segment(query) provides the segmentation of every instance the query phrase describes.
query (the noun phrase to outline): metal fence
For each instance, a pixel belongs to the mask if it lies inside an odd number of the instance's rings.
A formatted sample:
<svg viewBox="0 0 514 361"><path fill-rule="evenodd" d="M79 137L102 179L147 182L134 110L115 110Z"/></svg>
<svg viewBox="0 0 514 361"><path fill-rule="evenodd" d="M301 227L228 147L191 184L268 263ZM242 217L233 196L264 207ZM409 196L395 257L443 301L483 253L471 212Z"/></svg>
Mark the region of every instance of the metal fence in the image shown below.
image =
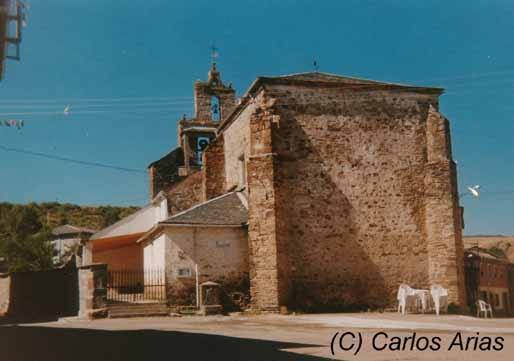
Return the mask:
<svg viewBox="0 0 514 361"><path fill-rule="evenodd" d="M165 273L163 269L148 269L144 270L116 270L108 271L107 288L107 298L110 303L134 303L148 301L159 301L164 302L166 299L166 290Z"/></svg>

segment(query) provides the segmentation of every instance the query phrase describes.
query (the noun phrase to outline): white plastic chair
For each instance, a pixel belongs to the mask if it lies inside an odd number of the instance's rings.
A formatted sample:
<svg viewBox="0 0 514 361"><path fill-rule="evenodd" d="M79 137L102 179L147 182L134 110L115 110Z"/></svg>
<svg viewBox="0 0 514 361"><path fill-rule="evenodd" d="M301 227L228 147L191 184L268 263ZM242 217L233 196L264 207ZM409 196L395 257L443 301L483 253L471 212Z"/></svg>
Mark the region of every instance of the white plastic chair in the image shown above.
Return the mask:
<svg viewBox="0 0 514 361"><path fill-rule="evenodd" d="M477 303L477 317L481 317L479 316L483 313L484 314L484 318L487 318L487 313L489 312L491 318L493 317L493 313L492 306L484 301L482 300L478 300Z"/></svg>
<svg viewBox="0 0 514 361"><path fill-rule="evenodd" d="M447 305L448 289L441 287L443 286L437 285L433 285L430 290L436 313L437 316L439 316L441 308L446 309L447 312Z"/></svg>

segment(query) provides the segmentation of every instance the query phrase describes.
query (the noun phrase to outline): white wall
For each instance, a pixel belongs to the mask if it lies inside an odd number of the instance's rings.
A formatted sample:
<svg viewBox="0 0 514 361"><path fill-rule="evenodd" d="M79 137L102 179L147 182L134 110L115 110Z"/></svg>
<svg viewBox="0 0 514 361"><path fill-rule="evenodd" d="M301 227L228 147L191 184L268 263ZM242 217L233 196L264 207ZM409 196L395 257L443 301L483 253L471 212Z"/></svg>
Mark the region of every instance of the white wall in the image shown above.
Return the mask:
<svg viewBox="0 0 514 361"><path fill-rule="evenodd" d="M240 227L166 227L165 232L167 237L166 250L166 263L168 278L177 279L178 268L191 268L191 278L195 278L195 265L198 264L200 276L213 280L226 277L233 277L248 272L248 247L246 231Z"/></svg>
<svg viewBox="0 0 514 361"><path fill-rule="evenodd" d="M145 245L143 250L144 254L144 270L155 270L160 269L164 270L165 262L165 244L167 239L166 234L161 234L160 236Z"/></svg>

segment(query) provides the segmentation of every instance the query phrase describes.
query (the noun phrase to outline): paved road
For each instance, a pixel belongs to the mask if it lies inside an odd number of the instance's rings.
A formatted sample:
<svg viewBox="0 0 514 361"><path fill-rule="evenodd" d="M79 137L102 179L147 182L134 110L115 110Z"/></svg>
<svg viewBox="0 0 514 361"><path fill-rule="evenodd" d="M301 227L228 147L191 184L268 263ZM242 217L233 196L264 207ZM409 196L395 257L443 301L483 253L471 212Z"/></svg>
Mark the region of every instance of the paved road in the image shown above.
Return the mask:
<svg viewBox="0 0 514 361"><path fill-rule="evenodd" d="M285 316L275 315L243 316L239 315L202 317L113 319L91 321L69 320L47 323L16 325L4 325L0 327L0 361L116 360L216 360L273 361L277 360L318 361L331 359L350 360L514 360L514 319L479 320L461 316L410 315L402 317L396 314L372 314L336 314ZM335 339L334 356L330 346L335 333L339 335L347 331L352 332L357 339L361 335L363 343L358 355L338 349L339 337ZM343 340L343 346L350 347L351 335L347 334ZM376 348L385 348L380 352L372 348L374 337ZM482 352L479 347L492 349ZM453 341L452 351L447 351ZM402 349L392 351L389 347ZM414 344L425 351L417 350Z"/></svg>

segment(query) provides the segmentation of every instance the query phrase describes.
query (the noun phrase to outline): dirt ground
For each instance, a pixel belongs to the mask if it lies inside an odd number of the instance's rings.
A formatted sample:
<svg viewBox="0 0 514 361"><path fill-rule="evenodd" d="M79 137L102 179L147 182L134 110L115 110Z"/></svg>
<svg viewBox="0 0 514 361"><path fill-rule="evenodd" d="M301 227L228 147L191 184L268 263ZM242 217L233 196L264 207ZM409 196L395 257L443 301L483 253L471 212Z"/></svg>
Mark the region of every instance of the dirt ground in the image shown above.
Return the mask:
<svg viewBox="0 0 514 361"><path fill-rule="evenodd" d="M239 360L250 361L255 360L270 361L275 360L318 361L331 359L348 360L514 360L514 319L479 319L463 316L408 315L404 316L392 313L357 313L350 314L292 315L285 316L272 314L252 316L237 315L200 317L193 316L158 318L107 319L91 321L69 319L46 323L16 325L8 324L0 326L0 361L89 360ZM343 334L342 346L348 348L355 342L354 348L348 351L341 350L340 341ZM363 345L355 356L360 333Z"/></svg>

